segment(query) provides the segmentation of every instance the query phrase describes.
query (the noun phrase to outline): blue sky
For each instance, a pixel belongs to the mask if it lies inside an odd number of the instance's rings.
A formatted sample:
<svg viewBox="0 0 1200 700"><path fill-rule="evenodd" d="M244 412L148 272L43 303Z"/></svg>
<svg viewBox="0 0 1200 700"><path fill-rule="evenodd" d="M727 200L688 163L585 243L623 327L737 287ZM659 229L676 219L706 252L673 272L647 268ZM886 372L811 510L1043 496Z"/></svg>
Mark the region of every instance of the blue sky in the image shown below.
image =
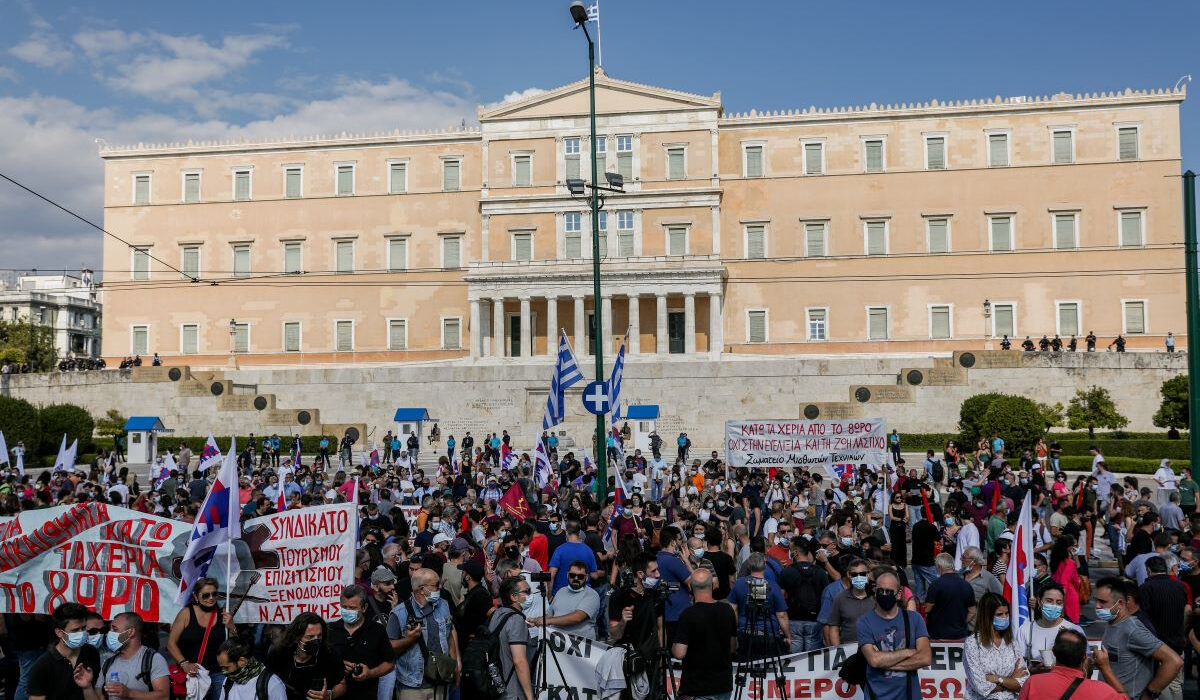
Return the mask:
<svg viewBox="0 0 1200 700"><path fill-rule="evenodd" d="M95 139L118 143L446 126L475 118L476 107L574 81L587 73L583 37L572 29L564 0L457 3L171 2L36 2L0 0L0 170L99 222L103 182ZM1133 88L1169 88L1184 74L1200 75L1200 3L1014 2L994 6L968 2L840 3L601 0L603 66L614 77L704 94L721 91L726 111L1099 91ZM99 234L0 181L0 268L101 266ZM1185 101L1182 114L1184 168L1200 169L1200 111Z"/></svg>

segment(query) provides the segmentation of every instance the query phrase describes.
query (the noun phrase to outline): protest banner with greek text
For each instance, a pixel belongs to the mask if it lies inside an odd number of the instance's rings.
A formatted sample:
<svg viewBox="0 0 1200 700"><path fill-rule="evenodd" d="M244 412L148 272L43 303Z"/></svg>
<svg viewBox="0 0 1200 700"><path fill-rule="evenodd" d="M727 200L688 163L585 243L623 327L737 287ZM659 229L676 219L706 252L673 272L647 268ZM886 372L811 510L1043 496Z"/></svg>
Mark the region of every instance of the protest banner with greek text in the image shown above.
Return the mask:
<svg viewBox="0 0 1200 700"><path fill-rule="evenodd" d="M880 465L887 461L887 448L886 424L883 418L838 420L804 420L794 419L726 421L726 463L734 467L791 467L828 468L836 464L859 464Z"/></svg>

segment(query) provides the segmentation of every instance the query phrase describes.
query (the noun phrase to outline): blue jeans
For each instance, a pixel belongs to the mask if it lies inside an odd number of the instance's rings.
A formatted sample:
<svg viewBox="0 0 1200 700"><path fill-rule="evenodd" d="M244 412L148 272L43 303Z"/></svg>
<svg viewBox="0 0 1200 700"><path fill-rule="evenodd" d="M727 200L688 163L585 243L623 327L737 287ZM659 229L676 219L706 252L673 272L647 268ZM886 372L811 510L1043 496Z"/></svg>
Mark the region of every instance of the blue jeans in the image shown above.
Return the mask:
<svg viewBox="0 0 1200 700"><path fill-rule="evenodd" d="M29 697L27 685L29 672L36 661L44 654L46 650L24 650L16 653L19 666L19 679L14 696L15 700L28 700Z"/></svg>
<svg viewBox="0 0 1200 700"><path fill-rule="evenodd" d="M607 583L593 588L599 596L599 606L595 622L596 634L596 640L604 640L608 638L610 632L607 613L610 595L610 587Z"/></svg>
<svg viewBox="0 0 1200 700"><path fill-rule="evenodd" d="M937 576L936 566L912 566L913 572L912 586L914 594L921 600L925 599L929 586L936 580Z"/></svg>
<svg viewBox="0 0 1200 700"><path fill-rule="evenodd" d="M789 624L791 633L791 643L790 654L817 650L824 647L820 623L813 621L790 620Z"/></svg>
<svg viewBox="0 0 1200 700"><path fill-rule="evenodd" d="M379 681L377 695L377 700L393 700L393 693L396 681L395 671L392 671L378 678Z"/></svg>
<svg viewBox="0 0 1200 700"><path fill-rule="evenodd" d="M651 500L656 501L661 500L663 493L663 486L661 481L653 480L655 481L651 481Z"/></svg>

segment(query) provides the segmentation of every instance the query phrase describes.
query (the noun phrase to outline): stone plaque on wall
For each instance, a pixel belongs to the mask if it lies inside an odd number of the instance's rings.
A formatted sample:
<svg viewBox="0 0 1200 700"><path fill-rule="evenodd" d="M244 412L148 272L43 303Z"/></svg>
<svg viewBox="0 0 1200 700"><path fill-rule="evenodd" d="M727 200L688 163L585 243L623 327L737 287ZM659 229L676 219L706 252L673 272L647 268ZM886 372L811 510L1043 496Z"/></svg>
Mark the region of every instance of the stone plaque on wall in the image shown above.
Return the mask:
<svg viewBox="0 0 1200 700"><path fill-rule="evenodd" d="M870 385L868 386L857 386L851 387L849 393L851 401L878 403L913 402L913 396L911 388L906 386L890 385ZM861 401L859 397L865 395L858 389L866 389L869 393L865 394L867 401Z"/></svg>

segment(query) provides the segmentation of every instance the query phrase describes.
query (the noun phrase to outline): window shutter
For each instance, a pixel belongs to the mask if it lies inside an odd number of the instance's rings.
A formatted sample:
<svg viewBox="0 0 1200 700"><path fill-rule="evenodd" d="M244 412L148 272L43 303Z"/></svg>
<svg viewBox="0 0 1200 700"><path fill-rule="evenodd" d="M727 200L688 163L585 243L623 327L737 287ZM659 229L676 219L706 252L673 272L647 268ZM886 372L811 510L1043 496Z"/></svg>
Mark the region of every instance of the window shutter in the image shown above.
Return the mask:
<svg viewBox="0 0 1200 700"><path fill-rule="evenodd" d="M1138 301L1125 302L1125 325L1127 334L1145 334L1144 302Z"/></svg>
<svg viewBox="0 0 1200 700"><path fill-rule="evenodd" d="M825 224L814 224L810 223L805 225L806 237L806 251L808 257L823 257L827 254L825 243Z"/></svg>
<svg viewBox="0 0 1200 700"><path fill-rule="evenodd" d="M763 173L763 146L749 146L745 148L746 170L745 177L762 177Z"/></svg>
<svg viewBox="0 0 1200 700"><path fill-rule="evenodd" d="M1015 335L1013 306L1009 305L997 305L994 307L995 335L1003 337L1005 335L1011 336Z"/></svg>
<svg viewBox="0 0 1200 700"><path fill-rule="evenodd" d="M867 255L886 255L887 251L886 246L886 222L867 222Z"/></svg>
<svg viewBox="0 0 1200 700"><path fill-rule="evenodd" d="M1055 249L1071 249L1075 248L1075 215L1071 214L1056 214L1054 221Z"/></svg>
<svg viewBox="0 0 1200 700"><path fill-rule="evenodd" d="M879 140L874 140L865 142L866 154L866 172L877 173L883 171L883 142Z"/></svg>
<svg viewBox="0 0 1200 700"><path fill-rule="evenodd" d="M822 163L822 159L823 144L817 143L809 143L804 145L805 161L805 173L810 175L815 174L820 174L823 172Z"/></svg>
<svg viewBox="0 0 1200 700"><path fill-rule="evenodd" d="M389 192L394 194L407 192L407 163L391 163L389 170Z"/></svg>
<svg viewBox="0 0 1200 700"><path fill-rule="evenodd" d="M354 264L354 245L353 241L337 241L336 246L336 268L338 273L348 273L353 272Z"/></svg>
<svg viewBox="0 0 1200 700"><path fill-rule="evenodd" d="M285 174L285 196L289 198L297 198L302 196L302 171L297 168L289 168Z"/></svg>
<svg viewBox="0 0 1200 700"><path fill-rule="evenodd" d="M185 247L183 251L183 271L186 276L195 277L199 276L200 250L198 247Z"/></svg>
<svg viewBox="0 0 1200 700"><path fill-rule="evenodd" d="M580 160L580 156L577 154L573 155L567 155L565 158L565 179L580 179L581 175Z"/></svg>
<svg viewBox="0 0 1200 700"><path fill-rule="evenodd" d="M349 195L353 194L354 184L354 171L353 166L345 165L337 167L337 195Z"/></svg>
<svg viewBox="0 0 1200 700"><path fill-rule="evenodd" d="M943 169L946 167L945 158L945 139L942 137L936 137L926 139L927 157L928 169Z"/></svg>
<svg viewBox="0 0 1200 700"><path fill-rule="evenodd" d="M389 270L395 271L407 269L407 239L401 238L393 238L389 240Z"/></svg>
<svg viewBox="0 0 1200 700"><path fill-rule="evenodd" d="M527 155L518 155L514 157L514 185L519 186L527 186L531 185L531 157Z"/></svg>
<svg viewBox="0 0 1200 700"><path fill-rule="evenodd" d="M399 350L406 349L406 322L402 320L391 320L389 323L389 349L394 350Z"/></svg>
<svg viewBox="0 0 1200 700"><path fill-rule="evenodd" d="M991 229L992 247L993 251L1008 251L1012 250L1011 232L1011 217L993 217L990 222Z"/></svg>
<svg viewBox="0 0 1200 700"><path fill-rule="evenodd" d="M184 177L184 198L185 202L198 202L200 198L200 173L187 173Z"/></svg>
<svg viewBox="0 0 1200 700"><path fill-rule="evenodd" d="M566 233L565 240L565 257L568 259L577 259L582 257L582 241L581 234L577 232Z"/></svg>
<svg viewBox="0 0 1200 700"><path fill-rule="evenodd" d="M685 179L686 175L685 170L685 152L683 148L671 148L667 150L668 158L668 178L673 179Z"/></svg>
<svg viewBox="0 0 1200 700"><path fill-rule="evenodd" d="M755 343L761 343L766 342L767 338L766 327L766 311L762 310L752 310L748 312L749 316L749 337L748 342Z"/></svg>
<svg viewBox="0 0 1200 700"><path fill-rule="evenodd" d="M249 352L249 324L235 324L234 343L234 351L241 353Z"/></svg>
<svg viewBox="0 0 1200 700"><path fill-rule="evenodd" d="M234 198L237 200L248 200L250 197L251 174L247 171L235 172L235 185Z"/></svg>
<svg viewBox="0 0 1200 700"><path fill-rule="evenodd" d="M600 257L606 259L609 255L607 233L603 230L600 231L598 238Z"/></svg>
<svg viewBox="0 0 1200 700"><path fill-rule="evenodd" d="M134 264L133 267L133 279L138 280L145 280L149 279L150 265L150 259L148 250L143 248L135 248L133 255Z"/></svg>
<svg viewBox="0 0 1200 700"><path fill-rule="evenodd" d="M991 166L1006 166L1009 164L1008 157L1008 134L989 134L989 162Z"/></svg>
<svg viewBox="0 0 1200 700"><path fill-rule="evenodd" d="M809 329L808 336L809 340L826 340L826 309L809 309L808 314Z"/></svg>
<svg viewBox="0 0 1200 700"><path fill-rule="evenodd" d="M458 237L443 237L443 249L444 267L450 269L459 268L461 263L460 254L461 239Z"/></svg>
<svg viewBox="0 0 1200 700"><path fill-rule="evenodd" d="M132 340L133 344L132 350L133 354L142 355L148 354L148 329L145 327L138 327L133 330L133 336Z"/></svg>
<svg viewBox="0 0 1200 700"><path fill-rule="evenodd" d="M135 204L140 205L146 205L150 203L150 175L139 175L135 177Z"/></svg>
<svg viewBox="0 0 1200 700"><path fill-rule="evenodd" d="M682 227L671 227L667 228L668 242L667 254L671 256L681 256L686 254L686 228Z"/></svg>
<svg viewBox="0 0 1200 700"><path fill-rule="evenodd" d="M457 161L448 160L443 162L443 189L447 191L456 191L460 189L460 163Z"/></svg>
<svg viewBox="0 0 1200 700"><path fill-rule="evenodd" d="M1121 246L1139 246L1143 244L1142 225L1142 212L1121 212Z"/></svg>
<svg viewBox="0 0 1200 700"><path fill-rule="evenodd" d="M617 240L618 246L618 257L632 257L635 255L634 236L632 231L619 231Z"/></svg>
<svg viewBox="0 0 1200 700"><path fill-rule="evenodd" d="M1118 129L1119 149L1119 160L1135 160L1139 158L1138 147L1138 129L1135 127L1122 127Z"/></svg>
<svg viewBox="0 0 1200 700"><path fill-rule="evenodd" d="M460 323L458 319L446 319L444 322L444 347L447 349L456 349L460 348Z"/></svg>
<svg viewBox="0 0 1200 700"><path fill-rule="evenodd" d="M1073 134L1071 131L1057 131L1053 133L1053 154L1055 163L1070 163L1073 159L1073 150L1072 146Z"/></svg>
<svg viewBox="0 0 1200 700"><path fill-rule="evenodd" d="M297 273L301 271L302 259L302 248L300 243L296 242L290 242L284 244L284 273Z"/></svg>
<svg viewBox="0 0 1200 700"><path fill-rule="evenodd" d="M336 321L336 350L342 352L351 351L353 344L353 325L351 321Z"/></svg>
<svg viewBox="0 0 1200 700"><path fill-rule="evenodd" d="M931 337L935 339L946 339L950 338L950 311L949 307L943 306L931 307Z"/></svg>
<svg viewBox="0 0 1200 700"><path fill-rule="evenodd" d="M301 327L299 322L289 322L284 325L284 350L288 352L300 352L300 335Z"/></svg>
<svg viewBox="0 0 1200 700"><path fill-rule="evenodd" d="M250 247L242 245L234 247L234 276L246 276L250 274Z"/></svg>
<svg viewBox="0 0 1200 700"><path fill-rule="evenodd" d="M521 261L528 261L532 259L532 235L527 234L515 234L514 240L515 254L515 259Z"/></svg>
<svg viewBox="0 0 1200 700"><path fill-rule="evenodd" d="M946 219L931 219L927 221L929 240L929 253L933 254L949 252L949 245L948 222Z"/></svg>
<svg viewBox="0 0 1200 700"><path fill-rule="evenodd" d="M888 313L886 308L870 308L868 312L869 319L868 338L872 340L878 340L887 339Z"/></svg>
<svg viewBox="0 0 1200 700"><path fill-rule="evenodd" d="M198 351L198 327L194 325L184 325L182 329L182 343L181 351L185 354L196 354Z"/></svg>
<svg viewBox="0 0 1200 700"><path fill-rule="evenodd" d="M1059 326L1061 335L1078 335L1079 331L1078 306L1074 303L1059 305Z"/></svg>
<svg viewBox="0 0 1200 700"><path fill-rule="evenodd" d="M752 225L746 227L746 259L761 259L765 258L765 227L760 225Z"/></svg>
<svg viewBox="0 0 1200 700"><path fill-rule="evenodd" d="M618 172L624 179L626 183L632 182L633 178L632 152L618 152L617 157Z"/></svg>

